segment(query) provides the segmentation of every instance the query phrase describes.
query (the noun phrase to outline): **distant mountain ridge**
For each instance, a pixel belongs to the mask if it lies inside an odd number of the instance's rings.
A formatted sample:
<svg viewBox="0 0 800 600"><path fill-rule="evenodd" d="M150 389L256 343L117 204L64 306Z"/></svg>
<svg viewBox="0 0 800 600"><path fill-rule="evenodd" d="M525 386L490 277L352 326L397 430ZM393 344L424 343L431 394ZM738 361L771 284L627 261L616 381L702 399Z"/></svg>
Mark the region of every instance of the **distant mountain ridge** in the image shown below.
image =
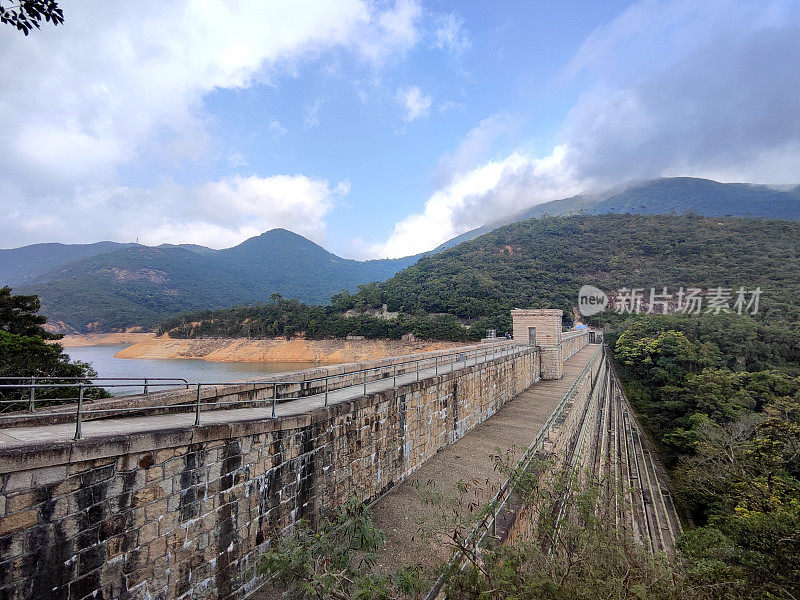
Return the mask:
<svg viewBox="0 0 800 600"><path fill-rule="evenodd" d="M442 244L437 250L451 247L489 232L503 225L544 216L564 216L582 213L591 214L629 213L634 214L680 214L695 213L701 216L712 216L757 217L769 219L800 220L800 185L788 186L774 186L744 183L722 183L706 179L686 177L672 177L623 184L597 194L583 194L536 205L513 216L466 232Z"/></svg>
<svg viewBox="0 0 800 600"><path fill-rule="evenodd" d="M533 206L511 218L461 234L428 253L396 259L357 261L339 257L305 238L284 229L274 229L231 248L219 250L188 244L149 246L111 242L78 245L41 244L0 251L0 285L11 284L17 293L37 293L42 297L43 312L64 329L77 331L122 329L133 326L151 326L177 313L193 310L215 309L267 300L273 292L309 303L327 304L331 296L345 289L352 291L360 284L388 279L426 254L436 253L489 232L505 224L548 215L624 213L653 214L681 214L691 212L703 216L751 216L774 219L800 220L800 186L776 187L681 177L628 183L599 194L584 194Z"/></svg>
<svg viewBox="0 0 800 600"><path fill-rule="evenodd" d="M109 252L132 245L107 241L88 244L41 243L12 249L0 249L0 284L15 286L26 283L59 267L73 261Z"/></svg>
<svg viewBox="0 0 800 600"><path fill-rule="evenodd" d="M343 259L305 238L284 229L274 229L228 249L218 250L192 245L164 245L153 247L135 244L47 245L57 256L42 257L48 248L24 248L0 251L1 272L7 280L1 282L16 285L15 292L40 294L44 311L61 329L79 331L121 329L133 326L150 326L181 311L223 307L266 300L274 293L312 303L327 303L332 295L346 289L353 291L359 284L384 280L415 261L419 257L365 261ZM28 274L21 274L23 259L28 259Z"/></svg>

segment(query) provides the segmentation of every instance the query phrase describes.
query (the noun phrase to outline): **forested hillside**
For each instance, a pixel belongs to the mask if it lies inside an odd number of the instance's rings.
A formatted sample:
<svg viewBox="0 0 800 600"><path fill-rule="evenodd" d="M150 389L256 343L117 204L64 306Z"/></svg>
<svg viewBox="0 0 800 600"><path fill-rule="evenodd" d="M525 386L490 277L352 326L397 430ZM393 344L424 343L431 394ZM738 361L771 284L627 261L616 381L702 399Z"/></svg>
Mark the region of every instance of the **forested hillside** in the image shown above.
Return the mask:
<svg viewBox="0 0 800 600"><path fill-rule="evenodd" d="M479 339L488 327L503 330L510 328L510 310L516 307L559 307L570 320L580 286L590 283L609 292L625 287L740 287L763 289L757 320L797 331L800 320L800 223L751 219L637 215L624 214L542 218L507 225L461 245L424 258L383 283L361 286L356 294L342 293L333 297L332 307L274 304L184 315L161 326L176 336L218 335L249 336L293 335L303 331L310 337L330 337L353 334L375 337L397 337L407 332L449 339ZM373 316L383 303L396 318Z"/></svg>
<svg viewBox="0 0 800 600"><path fill-rule="evenodd" d="M680 543L691 585L713 598L796 598L800 590L800 344L796 335L774 329L742 317L660 315L628 319L609 338L628 396L670 467L680 503L697 529L690 529Z"/></svg>
<svg viewBox="0 0 800 600"><path fill-rule="evenodd" d="M73 261L114 251L131 245L105 241L88 244L72 244L50 243L35 244L18 248L8 249L0 249L0 285L7 285L11 286L22 285Z"/></svg>
<svg viewBox="0 0 800 600"><path fill-rule="evenodd" d="M267 299L274 292L309 302L324 303L335 293L345 289L355 290L358 284L385 279L415 261L417 257L388 260L358 261L340 258L304 237L282 229L275 229L228 249L220 250L188 245L164 245L155 247L140 245L112 245L104 253L102 245L64 246L63 257L59 258L60 245L45 245L6 251L0 259L10 261L0 271L19 280L19 270L14 265L33 270L35 276L23 278L26 283L16 291L37 294L52 323L61 323L66 330L86 331L93 330L107 331L135 326L150 327L169 316L188 310L220 308Z"/></svg>
<svg viewBox="0 0 800 600"><path fill-rule="evenodd" d="M686 177L672 177L623 184L598 193L588 193L536 205L502 221L488 224L460 235L439 247L448 248L488 232L502 225L545 216L564 216L578 214L632 213L637 214L671 214L678 215L690 213L706 216L733 216L791 220L800 220L800 186L774 186L743 183L723 183L706 179Z"/></svg>

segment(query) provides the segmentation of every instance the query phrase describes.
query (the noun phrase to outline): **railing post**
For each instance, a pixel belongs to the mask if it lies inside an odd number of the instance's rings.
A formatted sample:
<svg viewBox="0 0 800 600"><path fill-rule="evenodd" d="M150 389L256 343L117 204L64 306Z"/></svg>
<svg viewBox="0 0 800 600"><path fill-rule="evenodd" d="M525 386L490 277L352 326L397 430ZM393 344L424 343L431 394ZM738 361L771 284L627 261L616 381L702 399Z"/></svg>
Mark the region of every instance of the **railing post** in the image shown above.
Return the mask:
<svg viewBox="0 0 800 600"><path fill-rule="evenodd" d="M31 376L31 387L29 397L29 402L28 411L32 413L35 411L35 392L36 378Z"/></svg>
<svg viewBox="0 0 800 600"><path fill-rule="evenodd" d="M327 407L328 405L328 399L329 383L329 379L327 376L325 379L325 389L324 406Z"/></svg>
<svg viewBox="0 0 800 600"><path fill-rule="evenodd" d="M277 389L277 383L273 383L272 405L272 419L276 418L276 411Z"/></svg>
<svg viewBox="0 0 800 600"><path fill-rule="evenodd" d="M77 409L76 418L76 427L75 431L74 440L80 440L82 436L82 410L83 406L84 389L83 384L79 384L79 393Z"/></svg>
<svg viewBox="0 0 800 600"><path fill-rule="evenodd" d="M366 370L364 370L363 385L363 395L366 396L367 392L367 374Z"/></svg>
<svg viewBox="0 0 800 600"><path fill-rule="evenodd" d="M148 379L146 378L144 378L143 394L147 394L148 392Z"/></svg>
<svg viewBox="0 0 800 600"><path fill-rule="evenodd" d="M420 368L420 364L421 360L417 360L416 363L416 380L419 381L419 380L420 374L419 376Z"/></svg>
<svg viewBox="0 0 800 600"><path fill-rule="evenodd" d="M397 366L398 365L394 364L393 373L393 387L396 388L397 386L396 382L397 376Z"/></svg>
<svg viewBox="0 0 800 600"><path fill-rule="evenodd" d="M202 384L198 383L196 392L195 413L195 421L194 425L199 427L200 423L200 418L201 396L201 385Z"/></svg>
<svg viewBox="0 0 800 600"><path fill-rule="evenodd" d="M436 356L435 359L435 375L438 375L438 356Z"/></svg>

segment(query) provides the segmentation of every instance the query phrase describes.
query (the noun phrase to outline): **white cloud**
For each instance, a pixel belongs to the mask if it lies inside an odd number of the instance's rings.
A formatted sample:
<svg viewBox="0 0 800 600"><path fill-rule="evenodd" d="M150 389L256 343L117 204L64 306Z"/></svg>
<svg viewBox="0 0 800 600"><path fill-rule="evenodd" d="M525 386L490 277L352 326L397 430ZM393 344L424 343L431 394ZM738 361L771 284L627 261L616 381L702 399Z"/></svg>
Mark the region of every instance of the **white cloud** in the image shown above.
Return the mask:
<svg viewBox="0 0 800 600"><path fill-rule="evenodd" d="M377 68L394 57L402 57L417 41L417 29L421 11L417 3L409 0L378 4L367 0L297 0L289 2L254 0L183 0L177 1L144 0L134 3L83 0L69 5L64 26L43 28L34 36L0 35L0 55L4 72L0 83L0 179L8 192L0 199L0 207L7 213L11 197L24 198L27 214L46 215L56 197L58 205L78 202L77 188L110 190L119 187L119 170L128 166L157 180L187 158L196 159L220 155L206 125L213 120L204 110L203 98L218 89L242 89L262 82L271 84L327 51L341 51ZM286 130L275 120L268 129L278 136ZM232 153L229 164L242 167L243 156ZM101 223L87 240L92 241L107 230ZM106 215L109 226L118 220L117 214ZM316 106L308 124L316 122Z"/></svg>
<svg viewBox="0 0 800 600"><path fill-rule="evenodd" d="M278 138L287 133L287 128L283 127L279 120L274 120L269 123L268 131L272 133L274 138Z"/></svg>
<svg viewBox="0 0 800 600"><path fill-rule="evenodd" d="M456 175L464 173L478 166L485 161L496 140L507 134L511 133L519 126L519 118L506 114L496 114L482 120L478 125L468 132L453 151L445 153L440 159L437 167L436 180L442 184L448 184Z"/></svg>
<svg viewBox="0 0 800 600"><path fill-rule="evenodd" d="M435 38L434 47L448 51L456 55L460 55L470 47L470 41L468 35L463 29L464 21L460 16L454 13L450 13L439 17L435 34Z"/></svg>
<svg viewBox="0 0 800 600"><path fill-rule="evenodd" d="M422 15L422 8L417 0L397 0L392 8L382 12L373 19L371 28L358 32L358 39L354 41L361 55L367 59L377 64L383 63L393 55L402 55L415 45L419 39L418 25Z"/></svg>
<svg viewBox="0 0 800 600"><path fill-rule="evenodd" d="M397 222L387 242L372 246L374 255L400 256L430 249L454 236L481 225L499 221L535 204L617 184L625 180L680 175L765 183L797 183L800 179L800 81L800 56L795 49L800 33L800 4L789 0L746 2L739 0L712 0L702 3L684 0L646 1L633 5L612 22L592 33L565 70L564 78L586 77L589 89L578 99L563 124L557 147L544 158L521 150L474 165L494 142L499 124L492 117L479 124L455 150L440 159L438 189L431 194L422 211Z"/></svg>
<svg viewBox="0 0 800 600"><path fill-rule="evenodd" d="M396 97L397 102L403 106L406 112L405 119L408 122L412 122L417 119L429 116L433 98L423 94L418 86L413 86L397 90Z"/></svg>
<svg viewBox="0 0 800 600"><path fill-rule="evenodd" d="M68 198L50 197L50 211L43 220L37 208L19 198L9 202L9 217L0 224L0 238L10 246L22 244L30 231L36 231L40 238L58 239L67 242L96 241L100 230L106 238L124 241L138 240L148 244L173 243L195 243L218 248L231 246L274 227L283 227L322 243L325 235L325 218L338 200L349 193L349 182L343 181L332 187L328 181L299 175L277 175L268 177L231 177L195 186L186 186L166 183L154 189L126 187L105 187L79 188ZM106 215L114 215L114 220L107 220ZM76 212L82 216L75 219Z"/></svg>
<svg viewBox="0 0 800 600"><path fill-rule="evenodd" d="M538 159L516 152L502 159L492 160L465 173L456 175L450 183L436 191L427 201L422 213L412 215L397 223L387 242L371 247L372 256L395 258L428 250L459 234L517 212L532 204L531 199L535 198L540 202L564 197L578 192L580 188L563 166L564 147L557 147L550 156Z"/></svg>
<svg viewBox="0 0 800 600"><path fill-rule="evenodd" d="M120 186L119 171L128 167L157 181L188 158L209 160L226 154L219 151L207 125L214 119L204 111L203 98L218 89L239 90L263 83L272 85L327 52L344 52L376 71L393 58L403 56L416 43L421 9L415 0L376 3L369 0L297 0L290 2L255 0L144 0L134 3L82 0L65 7L66 23L58 28L46 27L29 37L9 34L0 36L0 123L0 211L12 217L0 226L3 246L46 239L94 241L99 237L167 241L166 233L200 242L222 244L276 224L320 236L332 193L325 184L304 176L224 179L214 185L180 187L156 184L153 190ZM239 151L227 152L228 166L235 169L248 163ZM320 100L307 113L306 128L317 124ZM274 137L282 136L287 130L275 119L267 128ZM211 214L213 197L222 203L214 217L195 217L198 210ZM245 206L231 195L235 192L251 199ZM204 241L197 232L213 236Z"/></svg>
<svg viewBox="0 0 800 600"><path fill-rule="evenodd" d="M248 162L244 156L238 151L234 151L228 155L228 163L231 168L235 169L243 166L247 166Z"/></svg>
<svg viewBox="0 0 800 600"><path fill-rule="evenodd" d="M319 118L318 113L323 104L323 99L317 99L314 103L305 109L304 128L307 130L319 126Z"/></svg>

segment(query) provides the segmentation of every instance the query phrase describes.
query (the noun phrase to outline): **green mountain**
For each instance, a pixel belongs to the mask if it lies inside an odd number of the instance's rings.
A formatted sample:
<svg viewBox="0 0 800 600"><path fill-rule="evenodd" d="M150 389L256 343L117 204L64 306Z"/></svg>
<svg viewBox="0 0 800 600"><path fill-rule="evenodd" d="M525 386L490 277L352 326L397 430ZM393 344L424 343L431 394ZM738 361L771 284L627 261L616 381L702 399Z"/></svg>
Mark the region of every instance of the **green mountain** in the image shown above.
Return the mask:
<svg viewBox="0 0 800 600"><path fill-rule="evenodd" d="M0 249L0 285L9 285L14 286L23 284L73 261L113 251L129 245L107 241L89 244L72 244L50 243L36 244L14 249Z"/></svg>
<svg viewBox="0 0 800 600"><path fill-rule="evenodd" d="M356 294L338 294L332 306L324 307L275 302L258 306L183 315L162 324L161 329L176 337L260 335L285 335L303 331L308 337L323 338L352 334L395 338L411 332L421 337L448 339L480 339L487 328L506 330L510 327L509 311L516 307L559 307L571 319L580 287L588 283L610 293L625 287L677 291L679 287L747 289L762 288L757 320L796 339L800 331L800 222L691 215L655 215L607 214L540 218L510 224L441 252L426 256L382 283L363 287ZM392 320L373 316L371 310L384 305L398 316ZM593 322L616 319L614 313L604 313ZM785 347L796 348L798 344L786 342Z"/></svg>
<svg viewBox="0 0 800 600"><path fill-rule="evenodd" d="M310 303L326 304L332 295L344 290L354 291L360 284L385 280L426 254L391 260L357 261L340 258L306 239L283 229L276 229L222 251L189 244L153 246L107 242L83 245L41 244L10 250L0 250L0 284L12 284L20 292L41 294L45 313L67 330L112 329L141 325L148 327L182 311L213 309L268 300L275 293ZM667 178L640 183L630 183L599 194L586 194L538 205L518 215L512 222L549 215L622 213L645 214L694 214L721 217L727 215L800 220L800 186L784 188L745 184L726 184L695 178ZM452 307L436 308L432 302L415 303L412 289L404 300L393 298L391 306L408 305L432 312L446 312L469 320L485 314L498 314L484 296L471 302L468 310L453 312ZM502 226L502 222L464 233L427 254L436 255ZM376 290L372 289L359 298L359 308L373 303ZM499 292L490 289L488 299ZM474 281L481 282L486 277L476 276Z"/></svg>
<svg viewBox="0 0 800 600"><path fill-rule="evenodd" d="M635 214L679 214L694 213L705 216L742 216L794 220L800 219L800 186L772 186L743 183L722 183L706 179L683 177L673 177L640 182L629 182L598 194L583 194L536 205L510 218L466 232L441 245L439 249L449 248L488 232L502 225L537 217L578 214L630 213Z"/></svg>
<svg viewBox="0 0 800 600"><path fill-rule="evenodd" d="M666 215L605 214L533 219L510 224L442 252L425 257L380 285L380 302L386 303L390 311L446 313L465 319L505 314L514 307L537 306L557 306L570 314L581 286L589 283L609 292L625 286L638 288L691 286L706 289L714 287L763 287L761 318L784 322L796 328L800 320L800 222L738 218Z"/></svg>
<svg viewBox="0 0 800 600"><path fill-rule="evenodd" d="M35 293L41 296L44 314L50 316L50 322L68 330L109 330L139 325L147 327L181 311L215 308L266 300L275 293L309 302L326 303L332 295L345 289L354 290L360 284L387 278L415 261L417 256L393 260L358 261L342 259L303 237L283 229L274 229L232 248L219 250L187 245L164 245L156 247L130 245L60 264L53 269L26 279L27 283L16 288L17 293Z"/></svg>

